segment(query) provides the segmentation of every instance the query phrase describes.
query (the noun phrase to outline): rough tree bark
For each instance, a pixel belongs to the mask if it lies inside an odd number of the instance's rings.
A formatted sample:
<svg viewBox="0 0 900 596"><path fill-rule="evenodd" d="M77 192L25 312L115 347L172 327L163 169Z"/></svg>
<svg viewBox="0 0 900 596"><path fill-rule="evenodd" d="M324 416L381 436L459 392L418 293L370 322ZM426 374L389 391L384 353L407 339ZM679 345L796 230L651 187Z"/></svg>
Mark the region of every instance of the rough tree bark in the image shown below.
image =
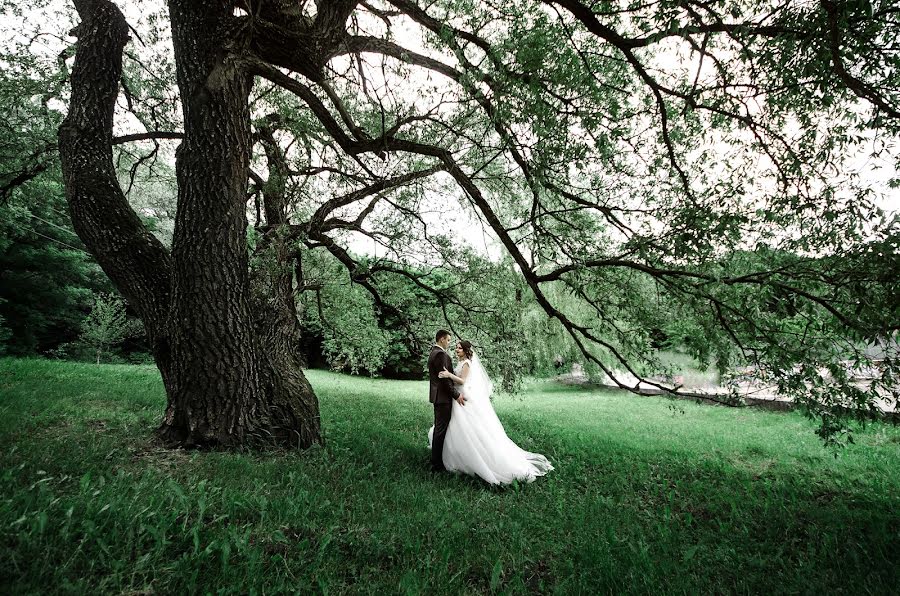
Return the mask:
<svg viewBox="0 0 900 596"><path fill-rule="evenodd" d="M70 112L59 133L67 194L77 232L120 290L138 310L153 341L156 360L165 381L168 403L159 433L166 441L182 445L228 447L263 445L306 447L321 440L317 401L283 336L291 337L296 327L282 331L283 318L255 312L251 300L245 209L251 139L248 100L252 79L226 47L231 35L231 2L199 3L183 0L169 2L174 48L185 123L185 138L176 155L179 198L172 256L147 231L127 203L116 181L111 149L113 109L122 68L122 53L129 31L121 13L109 0L75 1L83 23L78 27L79 47L72 79L73 92ZM257 325L255 314L262 314L263 325Z"/></svg>
<svg viewBox="0 0 900 596"><path fill-rule="evenodd" d="M129 205L117 181L113 161L111 142L114 106L121 78L123 49L128 39L128 27L118 9L110 2L77 1L76 6L83 20L74 32L81 39L72 75L72 90L69 113L59 129L59 147L65 190L74 229L99 264L142 319L167 391L172 387L171 355L168 339L168 317L170 306L171 259L166 249L145 227Z"/></svg>
<svg viewBox="0 0 900 596"><path fill-rule="evenodd" d="M295 396L299 400L303 420L308 421L307 430L320 434L317 399L302 371L300 352L301 331L297 314L294 290L294 249L289 231L288 208L286 185L289 174L284 152L275 140L273 129L266 122L258 125L258 136L267 157L269 177L263 189L263 207L267 230L260 241L256 252L259 263L251 268L252 302L257 335L262 340L272 376L271 380L275 392Z"/></svg>

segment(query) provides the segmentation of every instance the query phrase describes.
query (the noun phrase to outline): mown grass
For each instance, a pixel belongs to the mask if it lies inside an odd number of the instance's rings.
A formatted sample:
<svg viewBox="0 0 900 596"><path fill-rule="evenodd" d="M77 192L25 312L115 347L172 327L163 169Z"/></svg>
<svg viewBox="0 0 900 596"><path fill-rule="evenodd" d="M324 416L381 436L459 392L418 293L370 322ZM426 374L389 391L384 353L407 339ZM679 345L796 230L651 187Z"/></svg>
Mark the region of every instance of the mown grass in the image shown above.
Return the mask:
<svg viewBox="0 0 900 596"><path fill-rule="evenodd" d="M0 359L1 587L2 593L274 593L290 591L336 593L712 593L716 592L889 593L898 589L900 541L900 428L874 424L857 434L857 442L835 458L815 438L812 423L795 414L730 409L648 398L537 383L521 398L498 396L495 406L510 435L524 448L548 455L557 469L535 483L497 491L469 478L429 475L425 433L432 420L424 383L353 378L319 371L308 372L321 400L326 446L299 453L222 453L167 451L154 446L151 432L164 408L163 390L155 368Z"/></svg>

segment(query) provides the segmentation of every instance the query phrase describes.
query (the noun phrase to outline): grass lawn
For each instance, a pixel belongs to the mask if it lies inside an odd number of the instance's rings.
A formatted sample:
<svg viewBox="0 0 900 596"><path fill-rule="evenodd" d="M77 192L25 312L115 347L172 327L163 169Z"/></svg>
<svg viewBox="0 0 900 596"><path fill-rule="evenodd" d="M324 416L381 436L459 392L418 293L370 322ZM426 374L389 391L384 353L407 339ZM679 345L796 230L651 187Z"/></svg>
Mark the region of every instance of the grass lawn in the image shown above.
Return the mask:
<svg viewBox="0 0 900 596"><path fill-rule="evenodd" d="M511 437L525 449L547 454L557 469L534 483L494 490L471 478L429 475L426 435L432 416L425 383L372 380L310 370L309 376L320 397L326 445L298 453L236 454L161 450L151 436L165 404L162 384L154 367L76 364L50 361L2 359L0 363L0 533L0 592L5 593L111 593L138 594L322 592L327 593L683 593L896 593L900 582L900 428L874 424L856 434L857 443L834 457L813 434L814 425L797 414L713 407L669 400L537 383L520 398L499 396L494 404Z"/></svg>

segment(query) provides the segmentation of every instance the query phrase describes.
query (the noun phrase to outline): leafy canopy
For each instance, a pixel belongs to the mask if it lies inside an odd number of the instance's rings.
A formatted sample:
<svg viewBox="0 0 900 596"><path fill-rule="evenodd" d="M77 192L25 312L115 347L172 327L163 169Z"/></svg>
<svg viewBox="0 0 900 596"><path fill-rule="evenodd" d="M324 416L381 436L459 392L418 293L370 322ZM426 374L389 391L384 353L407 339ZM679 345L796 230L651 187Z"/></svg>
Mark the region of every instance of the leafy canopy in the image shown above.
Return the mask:
<svg viewBox="0 0 900 596"><path fill-rule="evenodd" d="M891 2L668 2L641 3L558 0L508 2L380 0L235 3L222 51L257 81L250 104L257 131L270 126L289 166L277 171L263 148L254 149L247 213L260 235L285 234L301 248L328 252L371 297L377 316L403 317L403 306L385 298L392 280L403 278L471 314L497 295L458 291L460 280L475 280L460 246L474 244L465 228L473 222L487 232L521 282L508 285L508 297L525 289L591 368L633 389L632 377L677 392L677 387L645 377L660 366L652 334L668 327L696 357L725 369L741 365L820 415L826 438L840 432L847 416L871 412L878 397L896 400L898 305L898 219L879 208L896 179L880 183L857 165L866 158L896 170L900 98L897 11ZM124 107L141 124L129 143L163 143L179 134L170 55L165 54L165 13L155 6L137 20L136 41L126 51ZM282 182L290 201L289 224L271 226L260 212L260 195ZM876 377L864 391L854 384L848 370L873 364L871 345L879 345ZM364 240L374 257L356 257Z"/></svg>

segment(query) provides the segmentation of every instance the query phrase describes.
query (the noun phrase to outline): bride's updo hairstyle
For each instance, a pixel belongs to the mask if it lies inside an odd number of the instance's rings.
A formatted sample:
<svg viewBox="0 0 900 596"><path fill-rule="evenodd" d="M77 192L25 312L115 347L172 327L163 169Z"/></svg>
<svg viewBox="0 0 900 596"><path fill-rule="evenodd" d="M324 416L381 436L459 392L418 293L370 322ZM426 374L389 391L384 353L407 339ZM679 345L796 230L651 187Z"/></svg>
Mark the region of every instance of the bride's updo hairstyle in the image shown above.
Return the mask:
<svg viewBox="0 0 900 596"><path fill-rule="evenodd" d="M460 340L459 345L462 349L467 359L471 359L473 356L473 350L472 343L466 340Z"/></svg>

